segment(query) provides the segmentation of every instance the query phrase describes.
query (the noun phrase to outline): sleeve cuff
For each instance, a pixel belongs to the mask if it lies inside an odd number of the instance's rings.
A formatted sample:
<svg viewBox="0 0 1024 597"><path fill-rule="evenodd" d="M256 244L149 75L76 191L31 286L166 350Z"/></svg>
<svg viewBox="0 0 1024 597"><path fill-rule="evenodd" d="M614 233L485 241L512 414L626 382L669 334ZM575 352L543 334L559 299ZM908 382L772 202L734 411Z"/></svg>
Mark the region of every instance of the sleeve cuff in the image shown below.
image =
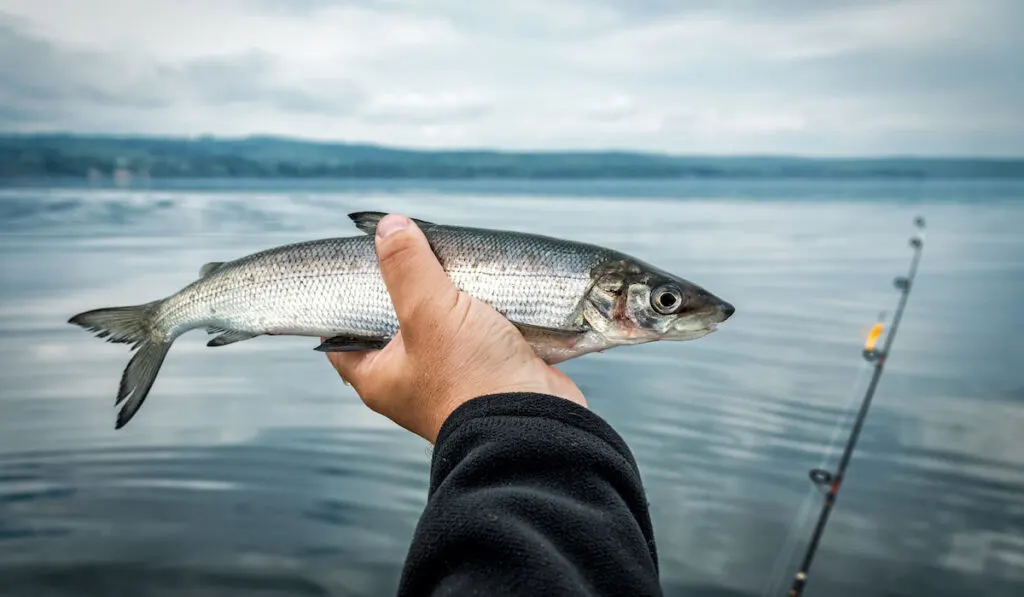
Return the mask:
<svg viewBox="0 0 1024 597"><path fill-rule="evenodd" d="M497 417L535 417L556 421L589 433L604 441L629 462L635 473L640 475L632 454L623 438L601 417L589 409L567 399L547 394L524 392L505 393L484 395L465 402L453 411L442 425L435 443L435 454L441 450L441 446L455 434L464 423L474 419Z"/></svg>

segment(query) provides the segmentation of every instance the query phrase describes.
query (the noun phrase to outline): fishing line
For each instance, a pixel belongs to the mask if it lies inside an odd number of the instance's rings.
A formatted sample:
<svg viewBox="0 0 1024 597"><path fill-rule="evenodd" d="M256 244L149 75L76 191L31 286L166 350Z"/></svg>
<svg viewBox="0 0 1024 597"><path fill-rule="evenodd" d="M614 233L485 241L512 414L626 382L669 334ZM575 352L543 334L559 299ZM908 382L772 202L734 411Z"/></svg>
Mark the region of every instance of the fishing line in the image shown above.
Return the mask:
<svg viewBox="0 0 1024 597"><path fill-rule="evenodd" d="M913 220L918 233L910 239L909 245L914 251L908 274L894 279L894 285L901 293L889 332L886 336L883 349L876 348L883 333L885 314L881 314L869 333L862 352L864 359L852 386L857 389L863 383L865 374L872 370L872 377L863 395L858 413L848 437L844 451L834 472L823 468L832 457L837 444L839 429L843 428L854 410L852 406L857 394L851 391L853 397L834 427L831 438L823 454L818 468L809 470L809 476L814 488L825 494L819 517L800 566L794 577L787 597L801 597L807 581L807 576L849 464L894 340L915 279L923 248L925 221L919 216ZM782 547L776 557L762 595L774 594L785 577L779 576L783 562L787 567L792 559L795 546L797 528L805 526L812 492L808 491L805 495L796 517L790 525Z"/></svg>
<svg viewBox="0 0 1024 597"><path fill-rule="evenodd" d="M795 554L798 530L802 532L808 521L813 499L818 492L813 485L806 490L800 507L797 514L789 524L786 536L770 569L771 573L763 587L761 594L766 597L777 593L785 580L785 571ZM867 362L862 360L850 388L845 406L833 426L831 436L818 464L819 469L832 459L839 443L840 431L845 427L855 411L855 407L871 367Z"/></svg>
<svg viewBox="0 0 1024 597"><path fill-rule="evenodd" d="M863 393L871 367L866 361L861 361L855 378L850 388L848 401L842 412L841 416L833 427L832 434L819 462L818 468L824 467L827 462L832 459L839 446L840 432L855 413L858 399Z"/></svg>

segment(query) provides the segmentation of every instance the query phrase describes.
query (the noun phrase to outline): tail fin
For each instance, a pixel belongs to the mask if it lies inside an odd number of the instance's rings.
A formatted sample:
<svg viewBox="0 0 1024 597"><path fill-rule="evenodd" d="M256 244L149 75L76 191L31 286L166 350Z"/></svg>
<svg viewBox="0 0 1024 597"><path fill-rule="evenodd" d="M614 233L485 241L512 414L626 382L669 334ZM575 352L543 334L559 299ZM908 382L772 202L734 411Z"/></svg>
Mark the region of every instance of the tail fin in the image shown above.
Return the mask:
<svg viewBox="0 0 1024 597"><path fill-rule="evenodd" d="M173 341L160 342L153 339L152 330L153 318L161 300L141 305L99 309L81 313L71 318L69 322L95 332L97 337L104 338L109 342L132 344L131 350L139 349L129 362L123 372L115 405L124 404L118 414L115 428L120 429L129 422L142 405L154 382Z"/></svg>

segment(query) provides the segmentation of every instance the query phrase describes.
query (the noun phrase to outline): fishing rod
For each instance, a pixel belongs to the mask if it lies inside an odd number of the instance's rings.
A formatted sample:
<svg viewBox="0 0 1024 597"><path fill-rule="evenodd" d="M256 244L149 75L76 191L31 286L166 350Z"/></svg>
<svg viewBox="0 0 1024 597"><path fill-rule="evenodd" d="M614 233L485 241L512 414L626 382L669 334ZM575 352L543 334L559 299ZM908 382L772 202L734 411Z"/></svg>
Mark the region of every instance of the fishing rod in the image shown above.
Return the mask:
<svg viewBox="0 0 1024 597"><path fill-rule="evenodd" d="M874 364L874 372L865 393L857 416L838 466L835 472L817 468L809 470L810 480L819 488L827 487L819 517L799 570L795 574L788 597L799 597L803 594L809 570L835 503L847 468L849 464L894 340L915 279L923 247L923 234L911 237L909 244L914 251L908 275L895 278L894 285L901 293L898 305L893 317L891 328L881 349L875 348L884 328L881 316L869 332L862 355L867 361ZM914 226L921 231L925 228L925 219L919 216L914 219Z"/></svg>

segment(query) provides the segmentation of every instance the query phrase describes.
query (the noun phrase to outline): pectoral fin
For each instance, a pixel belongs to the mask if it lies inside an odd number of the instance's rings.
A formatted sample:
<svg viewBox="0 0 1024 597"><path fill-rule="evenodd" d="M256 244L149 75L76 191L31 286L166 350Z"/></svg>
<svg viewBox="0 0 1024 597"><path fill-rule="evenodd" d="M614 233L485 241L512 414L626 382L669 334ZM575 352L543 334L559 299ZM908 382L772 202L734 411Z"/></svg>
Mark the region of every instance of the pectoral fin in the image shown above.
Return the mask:
<svg viewBox="0 0 1024 597"><path fill-rule="evenodd" d="M325 340L314 349L321 352L345 352L375 350L384 348L390 340L386 338L348 335L338 335Z"/></svg>
<svg viewBox="0 0 1024 597"><path fill-rule="evenodd" d="M541 327L521 323L511 322L517 327L524 338L538 356L548 364L554 364L579 356L580 345L587 337L587 330L570 330Z"/></svg>
<svg viewBox="0 0 1024 597"><path fill-rule="evenodd" d="M538 326L511 321L528 341L532 339L539 339L562 340L574 339L588 330L582 329L561 329Z"/></svg>

